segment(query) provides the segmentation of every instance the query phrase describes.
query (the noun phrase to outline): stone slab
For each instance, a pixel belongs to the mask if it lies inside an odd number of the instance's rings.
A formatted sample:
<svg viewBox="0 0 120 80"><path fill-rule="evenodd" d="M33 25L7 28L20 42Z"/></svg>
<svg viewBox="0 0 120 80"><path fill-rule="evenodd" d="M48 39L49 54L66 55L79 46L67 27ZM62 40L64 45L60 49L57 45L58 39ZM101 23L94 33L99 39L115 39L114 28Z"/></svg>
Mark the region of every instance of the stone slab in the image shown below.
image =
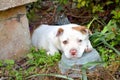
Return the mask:
<svg viewBox="0 0 120 80"><path fill-rule="evenodd" d="M0 11L1 11L11 8L23 5L33 2L38 1L36 0L0 0Z"/></svg>
<svg viewBox="0 0 120 80"><path fill-rule="evenodd" d="M83 65L89 63L90 62L94 62L99 61L97 62L101 61L101 59L99 53L94 49L89 53L84 53L82 57L78 58L74 58L70 59L66 58L67 57L63 54L62 53L62 57L58 65L59 65L59 68L62 74L65 74L71 77L81 77L81 76L80 72ZM91 70L95 68L95 65L93 65L87 68L90 70Z"/></svg>

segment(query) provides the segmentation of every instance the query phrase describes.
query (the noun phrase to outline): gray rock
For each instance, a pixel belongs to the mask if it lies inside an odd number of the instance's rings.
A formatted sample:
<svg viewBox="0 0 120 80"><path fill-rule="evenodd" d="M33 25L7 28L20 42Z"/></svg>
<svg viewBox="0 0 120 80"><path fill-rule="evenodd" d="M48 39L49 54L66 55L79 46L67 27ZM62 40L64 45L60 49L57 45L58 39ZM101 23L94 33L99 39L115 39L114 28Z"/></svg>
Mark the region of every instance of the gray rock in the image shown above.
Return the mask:
<svg viewBox="0 0 120 80"><path fill-rule="evenodd" d="M62 57L59 63L59 68L62 74L66 74L71 77L81 77L81 73L80 73L82 65L83 65L89 62L100 61L101 61L101 59L98 52L94 49L89 53L84 53L82 57L80 58L74 58L70 59L66 58L64 54L62 54ZM95 65L92 66L87 69L91 70L96 67L95 66Z"/></svg>
<svg viewBox="0 0 120 80"><path fill-rule="evenodd" d="M60 14L62 15L57 15L56 19L55 20L55 24L59 25L70 24L70 22L67 17L67 16L64 15L66 14Z"/></svg>
<svg viewBox="0 0 120 80"><path fill-rule="evenodd" d="M30 48L31 43L30 36L28 21L27 17L26 16L26 10L24 6L20 6L22 7L13 8L15 9L10 9L6 11L0 13L0 59L17 59L21 57L25 56L26 52L27 54Z"/></svg>

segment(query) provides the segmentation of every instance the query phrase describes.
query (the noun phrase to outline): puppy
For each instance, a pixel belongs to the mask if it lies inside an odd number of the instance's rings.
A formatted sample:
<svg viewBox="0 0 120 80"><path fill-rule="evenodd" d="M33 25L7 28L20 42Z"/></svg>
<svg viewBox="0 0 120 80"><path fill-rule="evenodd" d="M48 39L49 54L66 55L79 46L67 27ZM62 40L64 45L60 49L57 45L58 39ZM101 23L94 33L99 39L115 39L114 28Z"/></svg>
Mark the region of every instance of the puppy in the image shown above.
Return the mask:
<svg viewBox="0 0 120 80"><path fill-rule="evenodd" d="M89 35L91 34L89 30L85 27L75 24L67 24L65 25L58 26L48 25L40 25L33 33L32 38L32 42L33 46L34 46L39 49L41 49L42 48L47 50L47 54L49 55L53 55L60 50L67 58L77 58L81 57L84 52L90 52L93 48L89 40Z"/></svg>

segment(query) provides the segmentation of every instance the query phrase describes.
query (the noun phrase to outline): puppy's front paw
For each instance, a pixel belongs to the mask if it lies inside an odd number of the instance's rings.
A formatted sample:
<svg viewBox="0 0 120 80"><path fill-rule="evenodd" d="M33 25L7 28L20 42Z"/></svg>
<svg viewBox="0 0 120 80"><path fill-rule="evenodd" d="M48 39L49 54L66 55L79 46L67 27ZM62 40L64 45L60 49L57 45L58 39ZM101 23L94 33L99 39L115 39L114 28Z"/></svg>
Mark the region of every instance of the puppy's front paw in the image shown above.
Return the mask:
<svg viewBox="0 0 120 80"><path fill-rule="evenodd" d="M91 52L92 50L92 48L86 48L85 51L87 53Z"/></svg>

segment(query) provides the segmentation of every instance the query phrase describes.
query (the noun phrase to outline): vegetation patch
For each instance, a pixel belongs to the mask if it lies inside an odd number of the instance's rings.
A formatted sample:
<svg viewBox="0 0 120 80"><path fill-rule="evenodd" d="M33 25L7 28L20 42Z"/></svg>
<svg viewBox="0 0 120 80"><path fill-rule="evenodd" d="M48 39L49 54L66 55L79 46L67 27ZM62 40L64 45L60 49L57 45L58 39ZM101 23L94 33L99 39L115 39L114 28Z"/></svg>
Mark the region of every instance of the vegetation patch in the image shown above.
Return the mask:
<svg viewBox="0 0 120 80"><path fill-rule="evenodd" d="M52 0L54 1L48 0L39 0L36 2L28 5L27 8L28 12L27 14L30 24L30 30L32 35L33 30L39 26L37 25L44 24L55 24L57 17L61 16L62 14L66 14L65 15L71 23L76 23L81 25L85 25L91 30L93 34L90 38L91 41L93 46L100 54L102 61L101 63L98 62L94 63L89 63L83 66L82 70L83 78L74 79L77 80L119 80L120 78L120 1L118 0L113 1L109 0L68 0ZM74 80L71 78L67 77L67 75L61 75L61 74L58 67L58 63L61 58L61 54L57 54L53 56L48 56L46 55L46 51L44 49L38 50L34 49L36 48L31 48L30 53L27 54L27 57L22 58L19 60L1 60L0 63L0 79L3 80L64 80L68 79L69 80ZM87 72L86 68L91 65L95 65L97 64L103 64L103 68L97 68L94 72L88 73L90 72Z"/></svg>

